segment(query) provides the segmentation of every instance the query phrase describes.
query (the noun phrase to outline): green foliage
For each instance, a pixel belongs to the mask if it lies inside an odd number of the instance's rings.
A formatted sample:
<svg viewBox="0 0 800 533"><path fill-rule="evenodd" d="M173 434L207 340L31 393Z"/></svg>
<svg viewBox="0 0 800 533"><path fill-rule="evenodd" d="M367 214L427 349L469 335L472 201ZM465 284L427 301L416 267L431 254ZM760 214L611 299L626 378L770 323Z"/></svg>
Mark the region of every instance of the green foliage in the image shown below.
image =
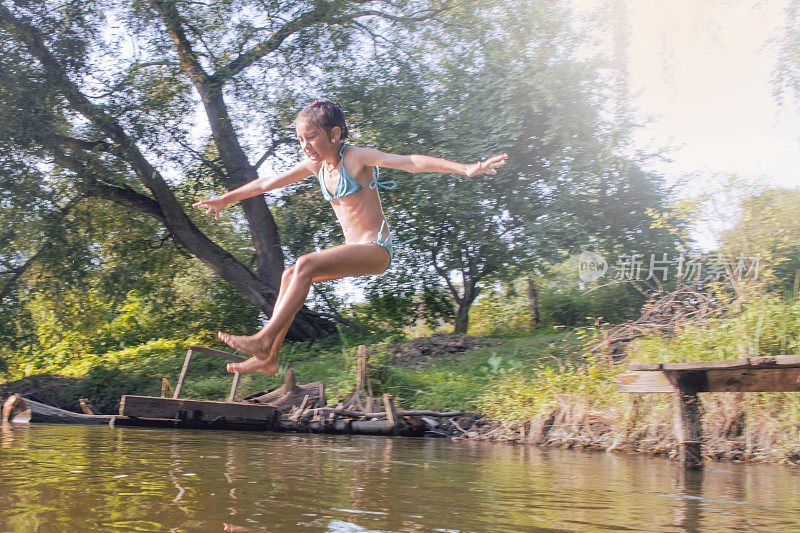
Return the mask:
<svg viewBox="0 0 800 533"><path fill-rule="evenodd" d="M536 277L539 325L544 327L563 326L572 327L590 324L599 318L608 323L619 323L636 318L645 299L642 293L630 284L613 284L591 290L578 286L577 271L572 260L552 269L548 275ZM530 332L531 303L527 294L527 279L518 279L508 283L497 284L486 289L476 301L471 311L469 333L477 336L498 335Z"/></svg>
<svg viewBox="0 0 800 533"><path fill-rule="evenodd" d="M619 407L623 400L622 394L617 391L613 378L624 370L618 365L596 359L588 359L584 364L577 364L570 362L556 366L540 364L527 373L519 372L511 372L504 375L501 379L494 381L481 393L476 402L481 411L494 419L505 422L530 420L550 413L560 401L573 402L577 400L587 401L591 406L607 409Z"/></svg>
<svg viewBox="0 0 800 533"><path fill-rule="evenodd" d="M511 373L519 371L523 366L521 362L516 360L504 361L502 356L496 354L489 357L485 366L481 367L481 371L489 378L502 378L507 376Z"/></svg>
<svg viewBox="0 0 800 533"><path fill-rule="evenodd" d="M722 233L720 250L729 257L734 269L740 256L760 258L758 282L765 285L764 291L790 296L797 295L795 287L800 270L800 222L796 214L800 208L800 190L778 188L766 189L754 193L748 185L735 182L729 186L733 193L739 195L738 202L739 214L732 228Z"/></svg>
<svg viewBox="0 0 800 533"><path fill-rule="evenodd" d="M508 284L490 286L483 291L470 310L470 324L467 332L472 335L479 336L488 336L513 333L525 333L531 330L530 318L531 314L530 305L526 291L526 282L523 278Z"/></svg>
<svg viewBox="0 0 800 533"><path fill-rule="evenodd" d="M747 302L741 312L737 312L734 304L729 315L700 325L685 327L671 337L652 335L633 342L629 350L632 360L639 362L672 362L737 359L748 357L797 353L800 347L800 304L797 300L789 301L770 295L762 295Z"/></svg>
<svg viewBox="0 0 800 533"><path fill-rule="evenodd" d="M92 367L86 375L79 381L73 390L67 391L71 397L86 398L102 413L117 414L121 396L128 394L149 395L159 395L160 385L158 380L152 378L147 371L135 368L128 367L100 365Z"/></svg>
<svg viewBox="0 0 800 533"><path fill-rule="evenodd" d="M447 286L453 303L468 309L476 292L498 279L508 278L513 270L528 270L561 260L584 244L610 248L634 242L642 246L657 242L672 248L674 239L666 230L652 227L646 209L661 207L665 194L658 176L650 175L615 153L624 124L606 124L601 117L609 88L598 61L575 57L574 51L581 39L569 25L570 5L560 2L489 2L482 2L473 13L438 30L414 36L416 42L402 43L411 50L409 56L388 51L367 68L341 70L335 93L345 104L358 142L401 153L422 153L472 162L502 151L509 154L507 165L495 175L474 176L468 179L445 175L414 176L387 170L399 187L387 195L389 221L399 241L415 236L417 240L399 252L396 265L413 276L374 279L370 284L375 294L402 293L401 284L416 290L424 286ZM488 324L480 324L478 331L489 332Z"/></svg>
<svg viewBox="0 0 800 533"><path fill-rule="evenodd" d="M453 316L453 305L445 291L440 286L425 284L419 289L399 283L394 284L396 291L386 290L385 286L370 286L366 292L367 302L350 305L348 315L358 323L367 328L388 331L399 331L410 326L422 325L433 329L451 320Z"/></svg>

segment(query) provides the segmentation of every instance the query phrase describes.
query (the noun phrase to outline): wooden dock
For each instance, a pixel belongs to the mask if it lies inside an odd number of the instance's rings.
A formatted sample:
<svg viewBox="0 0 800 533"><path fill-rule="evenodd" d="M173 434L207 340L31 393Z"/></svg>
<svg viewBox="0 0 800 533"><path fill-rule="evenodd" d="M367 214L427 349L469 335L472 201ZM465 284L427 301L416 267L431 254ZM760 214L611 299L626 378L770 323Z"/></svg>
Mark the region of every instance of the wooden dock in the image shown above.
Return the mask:
<svg viewBox="0 0 800 533"><path fill-rule="evenodd" d="M142 421L174 421L176 426L204 429L235 429L274 430L278 411L275 406L238 402L222 402L127 395L120 400L119 412L121 419L138 419Z"/></svg>
<svg viewBox="0 0 800 533"><path fill-rule="evenodd" d="M699 468L702 464L702 429L699 393L738 392L800 392L800 355L783 355L779 356L755 357L734 360L673 363L629 364L630 372L619 375L616 379L619 391L630 393L670 393L674 395L675 417L675 434L679 444L678 458L687 468Z"/></svg>

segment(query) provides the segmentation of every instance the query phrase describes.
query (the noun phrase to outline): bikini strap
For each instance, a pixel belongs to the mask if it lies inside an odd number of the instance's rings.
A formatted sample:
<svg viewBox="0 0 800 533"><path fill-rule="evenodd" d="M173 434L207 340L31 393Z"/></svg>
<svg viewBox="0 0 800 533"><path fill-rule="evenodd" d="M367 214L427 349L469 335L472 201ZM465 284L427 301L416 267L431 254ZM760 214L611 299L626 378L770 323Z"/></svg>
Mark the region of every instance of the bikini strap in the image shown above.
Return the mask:
<svg viewBox="0 0 800 533"><path fill-rule="evenodd" d="M384 219L378 232L376 236L376 244L386 247L391 245L391 242L393 237L391 233L387 231L387 236L385 240L382 238L384 228L386 227L386 220Z"/></svg>
<svg viewBox="0 0 800 533"><path fill-rule="evenodd" d="M414 241L418 239L418 237L414 237L412 238L402 242L395 245L393 246L402 246L409 243Z"/></svg>
<svg viewBox="0 0 800 533"><path fill-rule="evenodd" d="M368 187L371 189L382 188L391 190L396 188L396 181L390 180L380 181L380 167L376 166L375 169L375 178L369 182Z"/></svg>
<svg viewBox="0 0 800 533"><path fill-rule="evenodd" d="M384 219L378 233L376 237L376 244L383 246L401 246L409 243L414 241L418 239L418 237L414 237L412 238L397 244L392 243L393 239L393 235L389 232L385 241L384 241L382 237L383 231L386 225L386 221Z"/></svg>

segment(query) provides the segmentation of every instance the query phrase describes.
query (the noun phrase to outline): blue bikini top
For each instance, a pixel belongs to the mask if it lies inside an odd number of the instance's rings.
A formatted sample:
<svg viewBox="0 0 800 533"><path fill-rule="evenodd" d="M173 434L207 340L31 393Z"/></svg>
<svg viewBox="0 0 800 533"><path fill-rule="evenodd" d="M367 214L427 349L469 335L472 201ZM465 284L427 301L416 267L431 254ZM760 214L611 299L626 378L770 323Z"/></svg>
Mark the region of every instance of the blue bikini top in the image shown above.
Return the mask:
<svg viewBox="0 0 800 533"><path fill-rule="evenodd" d="M343 143L339 153L340 158L339 169L339 179L336 186L335 192L332 196L327 189L323 177L324 165L320 168L320 172L317 176L324 199L328 201L345 197L353 194L360 190L363 186L347 171L343 164L344 150L346 145ZM379 181L379 167L375 166L375 178L366 185L373 190L379 187L387 189L393 189L397 186L394 180Z"/></svg>

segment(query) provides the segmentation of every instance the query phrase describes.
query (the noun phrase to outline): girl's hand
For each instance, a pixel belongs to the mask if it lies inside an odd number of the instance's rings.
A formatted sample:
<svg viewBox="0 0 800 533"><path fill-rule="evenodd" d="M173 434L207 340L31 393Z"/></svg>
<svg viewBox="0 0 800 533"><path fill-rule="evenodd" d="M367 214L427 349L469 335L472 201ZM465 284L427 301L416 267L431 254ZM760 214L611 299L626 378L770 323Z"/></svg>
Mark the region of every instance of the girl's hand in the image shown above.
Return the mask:
<svg viewBox="0 0 800 533"><path fill-rule="evenodd" d="M215 211L215 220L219 220L219 215L220 211L226 207L230 203L220 197L213 198L199 201L192 204L192 207L202 208L206 208L205 215Z"/></svg>
<svg viewBox="0 0 800 533"><path fill-rule="evenodd" d="M486 160L466 166L466 177L472 177L481 174L490 174L492 175L497 174L497 168L504 165L508 156L506 152L492 157Z"/></svg>

